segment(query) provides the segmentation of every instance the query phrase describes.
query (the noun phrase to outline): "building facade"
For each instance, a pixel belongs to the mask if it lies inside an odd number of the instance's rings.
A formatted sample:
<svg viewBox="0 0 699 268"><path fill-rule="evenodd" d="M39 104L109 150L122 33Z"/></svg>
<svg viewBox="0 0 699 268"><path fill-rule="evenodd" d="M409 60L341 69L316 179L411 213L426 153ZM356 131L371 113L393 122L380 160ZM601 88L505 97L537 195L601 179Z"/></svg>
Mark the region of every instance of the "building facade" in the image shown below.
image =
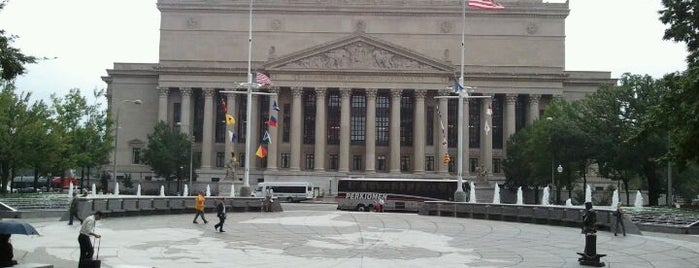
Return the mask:
<svg viewBox="0 0 699 268"><path fill-rule="evenodd" d="M515 132L538 119L553 98L579 99L604 84L615 83L608 72L565 70L565 20L570 11L567 3L545 3L540 0L502 0L505 10L496 11L466 10L466 27L462 27L462 0L255 0L253 13L251 65L253 72L267 74L274 84L257 90L278 94L274 96L254 96L249 104L245 95L227 94L221 91L246 91L241 82L247 81L249 0L158 0L157 7L161 13L159 63L115 63L103 79L108 85L108 101L112 115L120 114L117 147L119 172L141 179L152 177L149 167L139 163L139 154L157 121L164 121L195 138L194 155L200 159L202 168L195 170L199 182L242 185L245 157L250 157L251 186L260 181L309 181L326 190L338 177L455 178L457 160L462 162L466 178L485 173L490 182L504 182L502 162L506 155L506 140ZM465 34L465 84L475 88L471 94L492 97L465 100L465 131L457 134L458 100L435 97L453 94L451 88L461 69L461 31ZM254 154L266 130L271 135L267 158L258 158ZM237 121L233 126L226 126L222 102ZM117 108L125 99L141 99L144 105ZM463 135L463 159L456 159L458 135ZM253 144L250 156L244 154L246 138ZM252 105L251 122L245 122L248 105ZM277 119L277 127L267 125L271 115ZM251 138L245 135L246 123L252 127ZM452 161L445 165L443 158L448 152ZM235 133L238 140L231 140L228 131ZM272 109L276 102L280 111Z"/></svg>

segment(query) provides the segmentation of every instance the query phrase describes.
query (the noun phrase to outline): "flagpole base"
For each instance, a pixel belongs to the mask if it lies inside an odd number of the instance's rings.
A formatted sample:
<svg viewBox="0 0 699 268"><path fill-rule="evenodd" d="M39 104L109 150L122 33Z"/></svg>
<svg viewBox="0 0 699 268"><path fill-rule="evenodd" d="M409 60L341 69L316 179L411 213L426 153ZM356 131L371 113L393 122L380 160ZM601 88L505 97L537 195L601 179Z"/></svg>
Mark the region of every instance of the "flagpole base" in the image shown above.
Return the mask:
<svg viewBox="0 0 699 268"><path fill-rule="evenodd" d="M465 191L456 191L454 195L454 202L466 202L467 200L467 195Z"/></svg>
<svg viewBox="0 0 699 268"><path fill-rule="evenodd" d="M250 197L252 193L251 191L251 187L249 186L241 186L241 188L239 190L239 196L242 197Z"/></svg>

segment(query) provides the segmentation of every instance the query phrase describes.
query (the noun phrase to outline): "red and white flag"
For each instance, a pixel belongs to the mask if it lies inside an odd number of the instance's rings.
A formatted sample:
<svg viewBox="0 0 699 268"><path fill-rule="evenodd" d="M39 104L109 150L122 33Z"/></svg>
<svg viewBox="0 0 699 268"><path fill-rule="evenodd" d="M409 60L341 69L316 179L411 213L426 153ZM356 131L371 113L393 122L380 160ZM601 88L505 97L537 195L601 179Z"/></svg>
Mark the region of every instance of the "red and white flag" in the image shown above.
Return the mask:
<svg viewBox="0 0 699 268"><path fill-rule="evenodd" d="M496 1L494 0L469 0L468 2L468 6L472 8L482 9L487 10L499 10L504 9L504 6L503 6Z"/></svg>
<svg viewBox="0 0 699 268"><path fill-rule="evenodd" d="M265 85L271 85L272 83L271 79L267 76L261 73L256 73L256 81L258 84Z"/></svg>

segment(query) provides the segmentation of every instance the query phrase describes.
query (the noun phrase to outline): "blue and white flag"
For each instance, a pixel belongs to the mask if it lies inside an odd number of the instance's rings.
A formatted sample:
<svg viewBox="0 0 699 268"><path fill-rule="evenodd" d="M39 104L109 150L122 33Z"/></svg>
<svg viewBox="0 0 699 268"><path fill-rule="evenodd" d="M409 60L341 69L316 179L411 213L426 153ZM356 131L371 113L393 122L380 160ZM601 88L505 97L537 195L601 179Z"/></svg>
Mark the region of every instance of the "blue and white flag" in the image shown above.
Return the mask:
<svg viewBox="0 0 699 268"><path fill-rule="evenodd" d="M453 87L454 93L460 93L464 88L459 82L457 78L455 76L454 79L454 85Z"/></svg>

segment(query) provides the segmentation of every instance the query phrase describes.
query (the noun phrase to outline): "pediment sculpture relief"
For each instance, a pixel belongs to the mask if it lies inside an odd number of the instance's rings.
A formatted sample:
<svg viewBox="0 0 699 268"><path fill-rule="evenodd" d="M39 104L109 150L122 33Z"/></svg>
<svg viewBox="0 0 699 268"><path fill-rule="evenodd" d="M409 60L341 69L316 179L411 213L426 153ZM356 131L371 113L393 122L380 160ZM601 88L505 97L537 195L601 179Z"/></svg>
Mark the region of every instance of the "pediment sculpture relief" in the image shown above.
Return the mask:
<svg viewBox="0 0 699 268"><path fill-rule="evenodd" d="M332 69L364 69L387 70L415 70L419 71L432 70L438 70L432 66L422 63L418 61L363 42L356 42L340 48L337 48L283 65L282 68Z"/></svg>

